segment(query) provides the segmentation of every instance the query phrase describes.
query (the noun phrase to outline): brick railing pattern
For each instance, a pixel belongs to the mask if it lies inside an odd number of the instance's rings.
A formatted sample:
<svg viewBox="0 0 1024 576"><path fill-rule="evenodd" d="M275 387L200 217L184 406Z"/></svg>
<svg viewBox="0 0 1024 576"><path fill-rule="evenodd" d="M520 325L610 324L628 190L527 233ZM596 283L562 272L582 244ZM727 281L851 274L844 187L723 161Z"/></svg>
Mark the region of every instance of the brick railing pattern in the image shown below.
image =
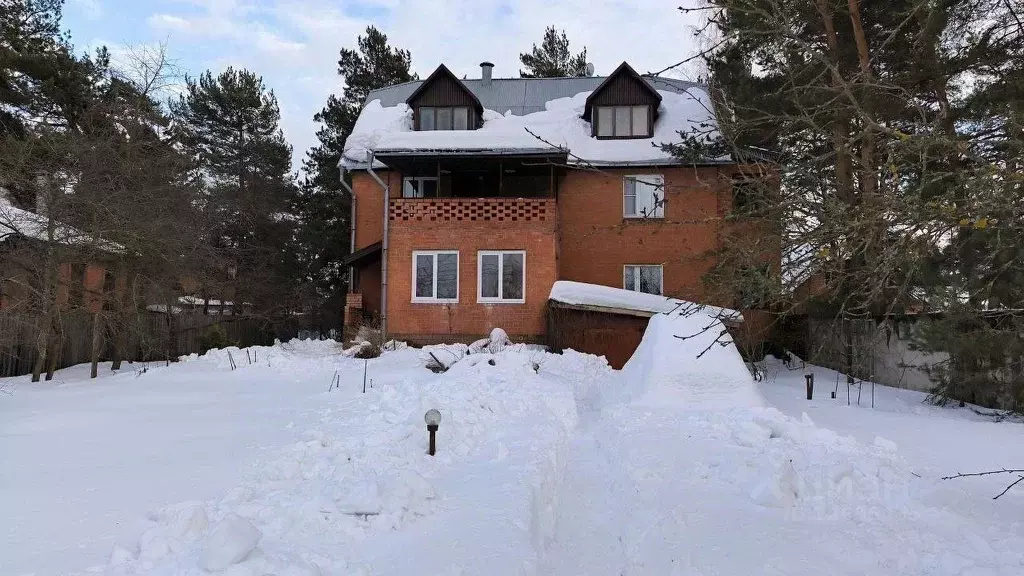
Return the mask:
<svg viewBox="0 0 1024 576"><path fill-rule="evenodd" d="M457 222L488 221L500 222L539 221L554 220L556 216L556 207L554 198L433 198L431 199L393 199L390 204L389 219L395 221Z"/></svg>

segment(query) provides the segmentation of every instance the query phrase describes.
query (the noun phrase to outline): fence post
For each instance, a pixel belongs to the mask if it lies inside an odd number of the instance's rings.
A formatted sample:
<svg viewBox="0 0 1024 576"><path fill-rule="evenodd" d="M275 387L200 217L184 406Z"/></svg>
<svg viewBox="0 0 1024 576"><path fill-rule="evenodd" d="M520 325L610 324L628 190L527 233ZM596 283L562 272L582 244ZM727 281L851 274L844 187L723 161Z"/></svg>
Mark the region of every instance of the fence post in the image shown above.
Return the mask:
<svg viewBox="0 0 1024 576"><path fill-rule="evenodd" d="M805 375L806 385L806 396L807 400L812 400L813 395L814 379L814 373L809 373Z"/></svg>

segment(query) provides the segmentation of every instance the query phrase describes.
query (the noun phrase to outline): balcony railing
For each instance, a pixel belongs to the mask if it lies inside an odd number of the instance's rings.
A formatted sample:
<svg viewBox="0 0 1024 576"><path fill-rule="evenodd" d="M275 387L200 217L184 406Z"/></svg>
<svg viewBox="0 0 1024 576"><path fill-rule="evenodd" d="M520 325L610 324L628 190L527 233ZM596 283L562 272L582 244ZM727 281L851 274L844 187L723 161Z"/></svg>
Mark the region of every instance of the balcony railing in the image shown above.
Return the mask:
<svg viewBox="0 0 1024 576"><path fill-rule="evenodd" d="M511 222L552 221L557 218L555 198L434 198L416 199L402 198L390 200L389 219L393 221L438 222L487 222Z"/></svg>

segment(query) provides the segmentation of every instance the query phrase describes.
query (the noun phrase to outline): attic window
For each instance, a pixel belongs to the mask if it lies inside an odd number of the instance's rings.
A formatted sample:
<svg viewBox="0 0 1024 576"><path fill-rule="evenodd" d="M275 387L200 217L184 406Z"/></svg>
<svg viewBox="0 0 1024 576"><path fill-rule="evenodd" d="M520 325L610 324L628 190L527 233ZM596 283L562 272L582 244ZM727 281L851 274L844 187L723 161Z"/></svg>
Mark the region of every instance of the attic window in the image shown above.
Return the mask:
<svg viewBox="0 0 1024 576"><path fill-rule="evenodd" d="M598 138L643 138L651 136L650 105L637 105L635 106L596 106L594 117L596 124L594 132Z"/></svg>
<svg viewBox="0 0 1024 576"><path fill-rule="evenodd" d="M469 107L419 107L418 112L419 123L417 128L421 131L444 130L466 130L470 129L470 120L472 116Z"/></svg>

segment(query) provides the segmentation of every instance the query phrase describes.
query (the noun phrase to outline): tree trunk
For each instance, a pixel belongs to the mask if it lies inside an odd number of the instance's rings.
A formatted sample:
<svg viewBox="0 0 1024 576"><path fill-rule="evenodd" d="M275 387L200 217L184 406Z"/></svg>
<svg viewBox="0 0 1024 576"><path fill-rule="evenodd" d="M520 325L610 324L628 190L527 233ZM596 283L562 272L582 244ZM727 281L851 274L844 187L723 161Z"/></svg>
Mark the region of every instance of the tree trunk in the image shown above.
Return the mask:
<svg viewBox="0 0 1024 576"><path fill-rule="evenodd" d="M90 378L97 378L98 374L98 364L100 356L101 346L103 339L103 318L101 313L93 313L92 330L91 363Z"/></svg>
<svg viewBox="0 0 1024 576"><path fill-rule="evenodd" d="M51 381L57 367L58 359L62 347L63 341L59 331L52 328L51 326L51 338L49 342L49 348L47 366L47 370L45 378L46 381Z"/></svg>
<svg viewBox="0 0 1024 576"><path fill-rule="evenodd" d="M53 355L51 343L54 338L54 324L56 309L58 305L57 298L58 263L55 245L53 241L56 230L56 226L52 218L48 218L48 237L50 241L46 243L44 264L45 268L40 304L45 311L38 326L37 337L37 357L32 374L31 382L39 382L48 355Z"/></svg>

